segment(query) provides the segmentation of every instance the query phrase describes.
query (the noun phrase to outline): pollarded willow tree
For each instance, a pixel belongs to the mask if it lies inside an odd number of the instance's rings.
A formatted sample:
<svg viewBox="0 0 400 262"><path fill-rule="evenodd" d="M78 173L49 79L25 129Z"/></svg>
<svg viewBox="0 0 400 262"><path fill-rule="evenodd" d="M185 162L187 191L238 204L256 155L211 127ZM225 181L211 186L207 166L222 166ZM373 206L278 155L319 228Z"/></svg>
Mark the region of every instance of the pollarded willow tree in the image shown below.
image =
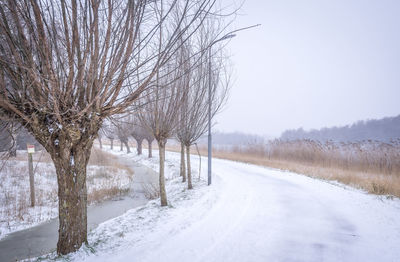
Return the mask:
<svg viewBox="0 0 400 262"><path fill-rule="evenodd" d="M208 125L208 110L211 102L211 119L221 110L227 98L230 84L230 73L227 64L227 57L223 55L221 47L214 46L215 52L203 52L199 54L193 54L191 47L196 45L187 43L186 48L187 63L186 70L187 81L182 82L185 91L183 96L179 114L180 120L179 122L180 126L176 133L176 137L181 145L181 173L184 183L187 179L188 189L193 189L192 182L190 154L190 147L202 136L206 133ZM215 41L215 25L209 24L207 28L203 25L198 36L195 40L197 45L201 46L200 50L207 50L212 47L213 41ZM186 153L186 166L185 163L185 151Z"/></svg>
<svg viewBox="0 0 400 262"><path fill-rule="evenodd" d="M137 118L135 118L130 125L131 127L130 135L135 139L137 146L137 154L140 155L142 154L143 142L148 136L151 136L147 129L142 126L139 119Z"/></svg>
<svg viewBox="0 0 400 262"><path fill-rule="evenodd" d="M151 85L160 67L166 64L179 47L177 42L182 40L182 31L188 39L197 29L205 17L211 15L215 0L167 0L163 1L129 0L86 0L56 1L34 0L26 1L0 0L0 114L2 118L13 118L26 128L50 154L56 168L58 187L59 209L59 237L57 245L57 253L64 254L77 250L82 244L87 242L87 207L86 168L94 140L105 118L125 111ZM163 45L157 45L159 28L163 28ZM155 14L155 7L163 8L165 12ZM182 20L186 21L185 27L180 26Z"/></svg>
<svg viewBox="0 0 400 262"><path fill-rule="evenodd" d="M98 133L98 137L103 136L110 140L110 149L113 150L114 142L115 137L116 139L116 127L107 119L106 119L102 122L102 126L100 129Z"/></svg>
<svg viewBox="0 0 400 262"><path fill-rule="evenodd" d="M130 116L127 114L121 114L121 115L110 117L108 119L110 123L113 127L114 133L116 136L120 141L120 151L123 151L124 144L127 151L127 153L130 153L129 140L131 125L130 126L131 121Z"/></svg>
<svg viewBox="0 0 400 262"><path fill-rule="evenodd" d="M165 206L168 204L165 183L164 171L165 157L165 149L167 140L173 136L178 127L180 106L187 90L184 87L184 83L187 76L185 69L186 61L186 57L183 55L184 51L184 46L180 45L179 50L173 55L171 60L166 65L162 66L156 76L154 86L145 92L143 98L139 100L137 106L141 108L139 116L140 122L153 136L157 142L159 151L159 185L161 206ZM160 28L159 37L160 37L159 46L162 46L163 41L162 36L162 28ZM162 10L158 10L160 17L162 14Z"/></svg>
<svg viewBox="0 0 400 262"><path fill-rule="evenodd" d="M184 92L181 91L180 80L182 72L179 70L171 71L171 67L167 65L165 68L161 68L156 77L156 83L153 90L149 91L144 94L144 99L139 102L144 104L139 115L140 121L145 128L150 132L157 142L159 151L159 185L161 206L165 206L168 204L165 183L164 171L165 157L165 147L168 139L172 137L178 125L178 114Z"/></svg>
<svg viewBox="0 0 400 262"><path fill-rule="evenodd" d="M151 133L146 130L145 135L145 140L147 140L148 146L148 158L152 158L152 146L153 142L155 139L152 133Z"/></svg>
<svg viewBox="0 0 400 262"><path fill-rule="evenodd" d="M181 116L180 123L180 127L177 131L176 136L181 144L181 161L184 160L183 154L186 150L186 174L183 174L187 176L188 189L192 189L191 163L190 160L190 147L202 136L207 132L208 123L209 89L209 79L210 75L208 71L208 67L209 63L202 63L191 72L191 81L187 87L188 91L186 92L181 104L179 116ZM230 81L229 80L229 76L225 74L224 66L220 63L216 63L216 59L210 64L214 65L211 75L211 106L212 104L211 119L221 110L227 96ZM181 168L185 168L185 164L181 162ZM186 182L184 178L182 182Z"/></svg>

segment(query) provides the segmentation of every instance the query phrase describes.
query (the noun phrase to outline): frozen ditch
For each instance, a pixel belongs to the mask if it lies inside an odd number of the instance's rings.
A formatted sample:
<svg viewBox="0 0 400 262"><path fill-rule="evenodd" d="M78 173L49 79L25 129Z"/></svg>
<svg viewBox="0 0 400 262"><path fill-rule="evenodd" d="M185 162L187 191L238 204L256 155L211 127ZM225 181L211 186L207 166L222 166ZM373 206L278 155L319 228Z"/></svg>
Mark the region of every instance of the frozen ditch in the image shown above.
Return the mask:
<svg viewBox="0 0 400 262"><path fill-rule="evenodd" d="M55 250L58 237L58 218L34 227L12 233L0 240L0 261L13 261L43 255ZM129 193L123 197L114 200L110 200L88 207L88 231L93 230L101 223L110 219L121 215L130 209L146 204L148 201L145 197L141 183L156 183L158 176L156 172L149 168L139 164L127 158L122 158L120 161L134 170L134 178L131 184L131 189Z"/></svg>

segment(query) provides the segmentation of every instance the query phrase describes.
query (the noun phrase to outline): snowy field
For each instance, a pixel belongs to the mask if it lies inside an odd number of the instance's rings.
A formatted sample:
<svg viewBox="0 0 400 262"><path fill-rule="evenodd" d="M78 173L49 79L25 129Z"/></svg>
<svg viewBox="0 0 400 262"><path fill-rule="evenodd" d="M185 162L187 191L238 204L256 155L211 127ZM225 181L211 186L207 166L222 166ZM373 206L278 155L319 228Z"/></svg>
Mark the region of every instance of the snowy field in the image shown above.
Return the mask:
<svg viewBox="0 0 400 262"><path fill-rule="evenodd" d="M400 253L398 246L400 242L400 199L391 200L381 196L370 195L365 192L287 172L224 160L213 159L213 186L207 187L204 179L206 172L206 160L203 160L202 180L194 179L194 190L186 190L177 175L179 168L179 153L167 153L167 187L169 207L160 207L159 200L150 201L146 206L130 210L123 215L103 223L89 234L89 245L72 254L58 259L70 261L313 261L399 261ZM157 170L157 151L155 157L151 160L131 154L134 159ZM197 157L192 157L194 176L198 167ZM43 260L57 259L53 253Z"/></svg>
<svg viewBox="0 0 400 262"><path fill-rule="evenodd" d="M36 207L30 207L30 193L28 169L28 165L26 161L8 160L0 173L0 239L5 237L9 233L28 228L58 217L58 207L57 184L55 169L53 163L39 162L34 162L35 174L35 191ZM128 189L133 178L133 174L124 169L108 166L103 166L89 165L87 169L87 179L89 202L92 204L105 199L110 192L117 190L123 192ZM26 154L26 151L18 151L18 154Z"/></svg>

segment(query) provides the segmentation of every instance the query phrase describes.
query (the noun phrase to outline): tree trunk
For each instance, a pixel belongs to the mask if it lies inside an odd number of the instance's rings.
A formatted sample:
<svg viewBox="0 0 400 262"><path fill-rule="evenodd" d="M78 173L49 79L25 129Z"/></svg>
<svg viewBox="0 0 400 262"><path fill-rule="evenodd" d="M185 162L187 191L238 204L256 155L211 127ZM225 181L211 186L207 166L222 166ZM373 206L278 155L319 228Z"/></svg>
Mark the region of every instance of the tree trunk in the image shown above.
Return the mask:
<svg viewBox="0 0 400 262"><path fill-rule="evenodd" d="M10 157L16 157L17 155L17 145L18 133L14 126L12 125L10 129L12 130L9 132L11 136L11 141L12 143L10 151Z"/></svg>
<svg viewBox="0 0 400 262"><path fill-rule="evenodd" d="M57 254L67 254L75 251L79 249L83 243L87 243L87 199L86 176L86 167L90 154L91 143L86 147L80 144L69 146L65 143L64 145L60 144L59 150L52 151L51 154L56 169L58 184L59 214L59 237L57 245Z"/></svg>
<svg viewBox="0 0 400 262"><path fill-rule="evenodd" d="M99 144L100 145L100 149L104 148L102 146L102 140L99 136L98 138Z"/></svg>
<svg viewBox="0 0 400 262"><path fill-rule="evenodd" d="M186 182L186 173L185 156L185 146L182 142L181 145L181 152L180 169L180 174L182 177L182 182Z"/></svg>
<svg viewBox="0 0 400 262"><path fill-rule="evenodd" d="M160 192L161 206L167 206L167 198L165 186L164 166L165 164L165 147L166 141L158 141L159 153L159 184Z"/></svg>
<svg viewBox="0 0 400 262"><path fill-rule="evenodd" d="M142 154L142 144L143 140L141 139L136 140L137 142L137 154L140 155Z"/></svg>
<svg viewBox="0 0 400 262"><path fill-rule="evenodd" d="M113 139L110 139L111 143L111 150L113 150Z"/></svg>
<svg viewBox="0 0 400 262"><path fill-rule="evenodd" d="M151 158L152 158L152 141L148 140L148 157Z"/></svg>
<svg viewBox="0 0 400 262"><path fill-rule="evenodd" d="M120 151L123 151L123 143L121 139L120 142Z"/></svg>
<svg viewBox="0 0 400 262"><path fill-rule="evenodd" d="M128 142L128 140L124 140L124 143L127 150L127 153L131 153L130 148Z"/></svg>
<svg viewBox="0 0 400 262"><path fill-rule="evenodd" d="M188 189L192 189L193 188L192 183L191 167L190 158L190 145L188 145L187 147L186 145L187 161L187 177L188 185Z"/></svg>
<svg viewBox="0 0 400 262"><path fill-rule="evenodd" d="M17 155L17 148L16 144L17 143L13 144L10 150L10 157L16 157Z"/></svg>

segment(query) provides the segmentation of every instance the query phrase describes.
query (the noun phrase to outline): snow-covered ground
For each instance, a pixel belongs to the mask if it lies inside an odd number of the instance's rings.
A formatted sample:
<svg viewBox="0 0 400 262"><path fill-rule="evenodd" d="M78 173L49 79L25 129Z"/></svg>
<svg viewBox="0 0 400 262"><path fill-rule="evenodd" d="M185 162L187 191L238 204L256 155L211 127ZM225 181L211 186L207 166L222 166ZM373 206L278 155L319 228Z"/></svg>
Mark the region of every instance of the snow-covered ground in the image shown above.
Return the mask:
<svg viewBox="0 0 400 262"><path fill-rule="evenodd" d="M30 191L28 169L27 161L9 160L0 171L0 239L10 233L32 227L57 217L58 212L57 180L54 166L52 163L40 162L34 162L35 174L35 191L36 207L30 207ZM87 169L87 181L89 198L91 203L95 203L98 200L103 200L107 195L103 192L117 189L122 192L128 189L134 176L126 170L110 166L103 166L89 165ZM18 154L26 154L26 151L18 151Z"/></svg>
<svg viewBox="0 0 400 262"><path fill-rule="evenodd" d="M274 261L399 261L400 253L398 246L400 242L400 200L366 194L365 192L299 175L246 164L223 160L213 159L213 185L207 188L205 180L195 180L194 190L186 190L177 174L179 166L179 153L167 153L169 178L167 188L170 206L161 208L158 200L151 201L146 206L131 210L121 216L103 223L96 229L89 233L89 247L83 247L77 252L64 258L73 261ZM157 156L148 161L145 157L133 157L139 161L152 167L157 168ZM197 171L198 165L197 157L193 156L193 171ZM206 175L206 161L203 161L202 176ZM55 258L53 254L44 259Z"/></svg>

